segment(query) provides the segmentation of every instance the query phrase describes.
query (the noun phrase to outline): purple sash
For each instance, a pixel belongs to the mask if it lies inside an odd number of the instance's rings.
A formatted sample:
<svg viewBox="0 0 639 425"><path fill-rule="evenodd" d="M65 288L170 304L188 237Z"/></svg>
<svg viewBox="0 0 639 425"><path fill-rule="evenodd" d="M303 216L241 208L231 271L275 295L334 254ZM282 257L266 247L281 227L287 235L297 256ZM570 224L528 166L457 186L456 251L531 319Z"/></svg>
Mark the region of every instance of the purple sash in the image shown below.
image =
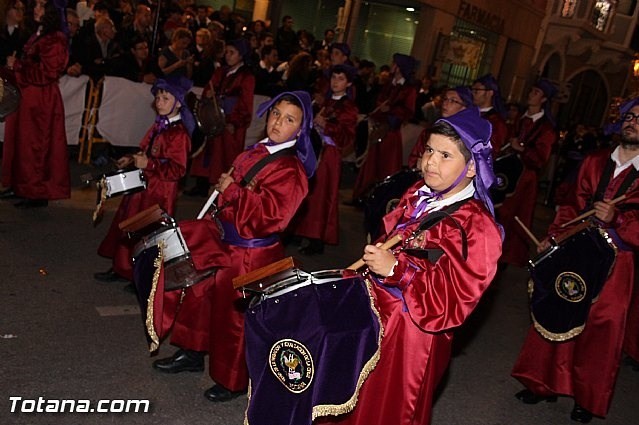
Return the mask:
<svg viewBox="0 0 639 425"><path fill-rule="evenodd" d="M241 237L232 223L219 220L223 230L223 235L222 240L227 243L236 246L248 248L266 247L274 244L278 242L279 238L277 235L273 235L263 238L246 239Z"/></svg>

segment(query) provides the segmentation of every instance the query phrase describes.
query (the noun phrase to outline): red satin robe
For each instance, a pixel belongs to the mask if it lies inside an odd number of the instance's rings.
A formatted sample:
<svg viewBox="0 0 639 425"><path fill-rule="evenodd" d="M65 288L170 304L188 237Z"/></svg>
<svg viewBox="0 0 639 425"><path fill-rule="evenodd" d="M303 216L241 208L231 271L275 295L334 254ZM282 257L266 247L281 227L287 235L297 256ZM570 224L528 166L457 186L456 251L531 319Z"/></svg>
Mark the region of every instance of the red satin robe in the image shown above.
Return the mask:
<svg viewBox="0 0 639 425"><path fill-rule="evenodd" d="M505 232L505 238L501 262L521 267L525 266L529 257L528 237L513 217L517 216L529 228L531 227L538 191L538 181L539 173L549 159L553 145L557 140L557 134L548 118L544 115L540 118L541 122L536 128L530 129L531 119L524 117L519 120L518 137L525 148L520 157L524 165L524 169L513 195L507 198L497 210L497 221L502 224Z"/></svg>
<svg viewBox="0 0 639 425"><path fill-rule="evenodd" d="M351 100L345 97L339 100L329 99L324 102L322 115L327 119L324 133L334 141L335 146L324 143L322 149L315 174L310 183L309 193L300 208L290 228L293 234L308 238L319 239L328 244L337 244L339 240L339 187L341 172L342 149L354 142L358 110L356 104Z"/></svg>
<svg viewBox="0 0 639 425"><path fill-rule="evenodd" d="M183 348L199 351L207 351L209 355L209 374L214 381L233 391L245 390L249 384L244 347L244 311L246 304L240 291L233 289L231 279L284 258L285 254L282 244L278 241L269 246L249 248L232 245L221 240L219 230L208 214L204 220L179 223L197 268L220 267L214 276L188 288L184 299L178 311L171 336L171 343ZM301 162L294 156L284 156L265 166L253 179L254 184L242 188L238 183L232 183L218 198L216 204L224 207L217 217L222 221L232 223L243 238L264 238L285 230L308 191L308 180ZM233 178L239 182L252 166L269 153L262 143L256 147L243 152L234 162ZM174 316L180 291L165 292L164 315ZM165 322L172 321L170 316Z"/></svg>
<svg viewBox="0 0 639 425"><path fill-rule="evenodd" d="M531 326L511 375L532 391L540 395L560 394L574 397L575 402L597 416L605 416L609 409L620 362L626 322L634 276L634 252L619 249L612 272L591 309L583 331L580 335L566 342L550 342L541 337ZM611 151L605 150L585 158L578 177L577 202L576 206L561 206L550 229L550 234L560 233L559 225L577 216L586 206L589 199L595 192ZM635 251L639 246L639 210L622 211L610 225L622 240ZM626 169L608 184L604 197L611 200L630 169ZM617 206L623 208L624 204L639 204L639 181L635 180L627 192L628 198Z"/></svg>
<svg viewBox="0 0 639 425"><path fill-rule="evenodd" d="M639 283L637 283L639 279L639 272L637 269L638 265L635 265L635 283L632 298L630 303L625 334L624 349L627 355L631 357L634 361L639 363Z"/></svg>
<svg viewBox="0 0 639 425"><path fill-rule="evenodd" d="M375 304L380 314L384 330L379 362L362 386L354 412L335 418L321 418L316 424L389 425L428 425L430 421L433 395L449 363L454 330L462 324L475 308L496 273L498 259L501 253L501 239L500 232L493 218L480 201L472 198L451 215L466 232L468 244L468 256L466 261L462 256L460 231L450 219L446 218L413 240L408 246L443 250L443 254L435 263L401 252L397 256L398 261L393 274L383 280L383 284L401 290L404 302L378 284L372 285ZM388 236L403 232L404 238L418 226L410 223L404 230L397 230L395 225L406 221L414 209L412 204L417 198L412 194L424 184L419 182L406 192L397 208L384 217L384 225Z"/></svg>
<svg viewBox="0 0 639 425"><path fill-rule="evenodd" d="M2 185L13 189L17 195L30 199L64 199L70 197L70 175L69 171L64 107L59 87L58 80L65 70L68 59L68 40L62 32L55 32L38 37L35 33L24 47L24 58L16 60L14 67L16 80L21 92L21 103L17 111L7 117L6 122L2 162Z"/></svg>
<svg viewBox="0 0 639 425"><path fill-rule="evenodd" d="M361 199L374 184L395 173L401 169L403 161L403 152L401 130L401 124L413 117L417 94L417 90L415 86L409 84L395 85L388 83L378 96L376 106L379 107L385 100L390 108L387 112L377 111L370 116L369 122L378 122L388 126L388 131L380 142L375 141L369 142L367 155L357 177L353 191L353 199Z"/></svg>
<svg viewBox="0 0 639 425"><path fill-rule="evenodd" d="M148 150L150 144L153 127L146 133L140 144L140 150L146 152L150 162L144 170L144 174L147 184L146 190L129 195L124 196L114 217L108 232L98 249L98 255L113 259L113 268L116 273L132 281L132 251L136 241L130 240L125 233L120 230L118 226L120 222L156 204L173 217L178 194L178 182L185 175L188 155L190 148L190 138L182 122L178 121L158 135L153 142L150 152Z"/></svg>
<svg viewBox="0 0 639 425"><path fill-rule="evenodd" d="M209 138L206 142L206 146L200 154L192 160L190 175L208 178L211 184L216 184L221 174L227 172L235 158L243 151L247 130L250 125L253 115L253 106L255 83L255 78L248 66L243 65L234 73L227 76L228 68L217 68L203 92L202 96L207 96L211 90L211 86L215 87L215 92L219 99L220 105L225 110L225 121L227 125L222 134L214 138ZM228 131L228 124L232 124L234 128L233 132Z"/></svg>

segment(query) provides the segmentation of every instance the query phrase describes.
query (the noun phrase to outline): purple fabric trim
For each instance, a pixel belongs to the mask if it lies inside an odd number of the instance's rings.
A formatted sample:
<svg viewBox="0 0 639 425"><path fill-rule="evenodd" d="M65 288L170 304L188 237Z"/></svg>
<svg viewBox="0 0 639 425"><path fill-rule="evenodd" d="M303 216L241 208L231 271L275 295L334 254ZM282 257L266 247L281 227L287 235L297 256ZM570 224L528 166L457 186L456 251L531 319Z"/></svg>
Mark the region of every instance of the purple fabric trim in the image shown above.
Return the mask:
<svg viewBox="0 0 639 425"><path fill-rule="evenodd" d="M422 197L426 197L425 201L421 202L415 209L411 214L411 218L415 218L426 209L431 201L435 200L439 200L443 199L443 195L449 192L458 185L463 179L468 171L469 166L469 162L467 162L464 169L460 175L456 179L451 186L444 190L440 192L428 192L420 190L418 192L418 202Z"/></svg>
<svg viewBox="0 0 639 425"><path fill-rule="evenodd" d="M402 288L405 288L412 283L413 277L414 279L416 272L420 269L409 261L407 269L403 274L401 279L399 283Z"/></svg>
<svg viewBox="0 0 639 425"><path fill-rule="evenodd" d="M241 237L232 223L226 222L221 220L220 223L224 232L222 240L225 242L235 246L250 248L265 247L270 246L278 242L279 238L276 234L265 238L246 239Z"/></svg>
<svg viewBox="0 0 639 425"><path fill-rule="evenodd" d="M611 228L605 228L606 231L610 236L615 244L618 248L619 249L625 251L632 251L632 248L623 241L615 230Z"/></svg>

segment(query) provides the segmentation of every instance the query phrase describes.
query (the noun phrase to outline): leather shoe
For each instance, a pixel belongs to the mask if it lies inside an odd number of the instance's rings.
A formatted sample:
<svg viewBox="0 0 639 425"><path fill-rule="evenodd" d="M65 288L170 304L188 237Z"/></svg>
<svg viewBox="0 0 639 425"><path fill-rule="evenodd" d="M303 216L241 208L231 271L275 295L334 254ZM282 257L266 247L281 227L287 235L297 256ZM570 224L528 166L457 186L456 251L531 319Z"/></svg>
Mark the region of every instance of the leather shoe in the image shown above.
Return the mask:
<svg viewBox="0 0 639 425"><path fill-rule="evenodd" d="M44 199L24 199L13 205L17 208L20 209L39 208L48 206L48 200Z"/></svg>
<svg viewBox="0 0 639 425"><path fill-rule="evenodd" d="M571 419L578 422L583 423L590 423L593 417L593 414L582 407L575 403L575 404L571 413Z"/></svg>
<svg viewBox="0 0 639 425"><path fill-rule="evenodd" d="M105 272L100 272L94 273L94 278L99 281L104 282L116 282L121 281L119 282L129 281L123 277L119 275L111 268Z"/></svg>
<svg viewBox="0 0 639 425"><path fill-rule="evenodd" d="M196 372L200 372L204 370L204 353L191 350L179 349L170 357L153 361L153 368L164 373L178 373L187 371Z"/></svg>
<svg viewBox="0 0 639 425"><path fill-rule="evenodd" d="M544 396L538 395L527 389L525 389L515 394L516 398L521 401L525 404L537 404L542 401L551 402L557 402L557 396Z"/></svg>
<svg viewBox="0 0 639 425"><path fill-rule="evenodd" d="M214 386L205 391L204 395L209 401L216 402L224 402L229 401L238 397L246 393L246 391L233 392L219 384L215 384Z"/></svg>
<svg viewBox="0 0 639 425"><path fill-rule="evenodd" d="M0 199L13 199L18 198L18 197L13 190L14 189L9 188L2 191L0 191Z"/></svg>

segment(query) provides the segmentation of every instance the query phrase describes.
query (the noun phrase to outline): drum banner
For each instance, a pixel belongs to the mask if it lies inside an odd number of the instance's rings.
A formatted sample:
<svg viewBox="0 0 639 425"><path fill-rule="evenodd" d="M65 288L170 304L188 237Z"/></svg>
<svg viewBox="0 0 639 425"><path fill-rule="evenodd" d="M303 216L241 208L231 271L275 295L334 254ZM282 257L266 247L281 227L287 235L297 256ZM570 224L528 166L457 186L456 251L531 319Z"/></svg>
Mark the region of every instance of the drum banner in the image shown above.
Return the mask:
<svg viewBox="0 0 639 425"><path fill-rule="evenodd" d="M596 227L591 227L574 235L550 252L543 253L529 265L531 277L529 284L530 302L530 311L534 327L541 336L550 341L564 341L575 337L581 333L585 327L591 305L595 302L608 277L616 258L617 248L606 231Z"/></svg>
<svg viewBox="0 0 639 425"><path fill-rule="evenodd" d="M149 351L153 352L158 349L161 341L168 332L172 324L171 319L167 319L168 316L163 313L164 309L164 286L163 257L162 246L155 245L145 250L135 258L133 272L134 281L137 291L138 301L145 316L146 331L150 339Z"/></svg>
<svg viewBox="0 0 639 425"><path fill-rule="evenodd" d="M245 424L311 425L313 420L319 417L349 413L355 408L360 388L379 360L379 349L383 332L381 321L366 283L361 277L355 276L328 283L307 285L276 297L265 299L248 309L245 320L246 353L250 379L249 403L245 418Z"/></svg>

